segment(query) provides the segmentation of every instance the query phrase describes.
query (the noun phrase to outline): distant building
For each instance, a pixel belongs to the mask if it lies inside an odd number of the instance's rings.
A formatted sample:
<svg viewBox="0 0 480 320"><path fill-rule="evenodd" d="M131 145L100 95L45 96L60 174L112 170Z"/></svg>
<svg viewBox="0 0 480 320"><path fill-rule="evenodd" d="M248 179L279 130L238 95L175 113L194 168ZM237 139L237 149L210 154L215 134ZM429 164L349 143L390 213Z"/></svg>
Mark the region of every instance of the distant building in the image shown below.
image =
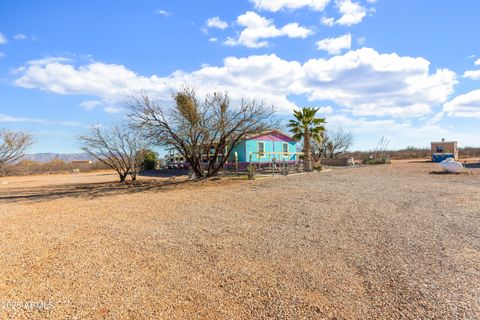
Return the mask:
<svg viewBox="0 0 480 320"><path fill-rule="evenodd" d="M431 142L431 153L432 161L435 162L440 162L448 158L453 158L458 161L458 142L456 141L446 141L443 138L441 142Z"/></svg>

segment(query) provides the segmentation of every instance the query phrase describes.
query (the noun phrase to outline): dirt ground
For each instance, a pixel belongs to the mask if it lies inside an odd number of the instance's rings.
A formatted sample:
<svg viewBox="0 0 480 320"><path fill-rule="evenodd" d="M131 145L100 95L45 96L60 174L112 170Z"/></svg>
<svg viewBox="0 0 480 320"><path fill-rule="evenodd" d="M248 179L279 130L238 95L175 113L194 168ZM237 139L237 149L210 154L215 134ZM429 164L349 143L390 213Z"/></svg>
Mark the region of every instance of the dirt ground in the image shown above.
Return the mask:
<svg viewBox="0 0 480 320"><path fill-rule="evenodd" d="M109 173L11 178L0 179L0 319L388 319L479 319L480 313L480 169L458 175L442 174L433 164L397 162L388 166L369 166L318 173L260 179L253 181L215 181L192 184L169 178L142 178L138 184L123 186L111 182L117 177Z"/></svg>

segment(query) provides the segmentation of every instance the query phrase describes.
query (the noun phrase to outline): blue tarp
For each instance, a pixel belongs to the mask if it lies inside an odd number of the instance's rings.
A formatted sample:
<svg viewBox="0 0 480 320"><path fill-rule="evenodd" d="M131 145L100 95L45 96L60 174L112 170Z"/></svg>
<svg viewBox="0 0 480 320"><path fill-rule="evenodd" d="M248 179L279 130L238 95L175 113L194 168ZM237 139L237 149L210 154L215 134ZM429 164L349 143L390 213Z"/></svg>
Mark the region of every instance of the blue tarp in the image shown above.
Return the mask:
<svg viewBox="0 0 480 320"><path fill-rule="evenodd" d="M439 163L447 159L448 158L454 158L454 157L453 153L441 153L437 154L435 153L433 154L432 155L432 162Z"/></svg>

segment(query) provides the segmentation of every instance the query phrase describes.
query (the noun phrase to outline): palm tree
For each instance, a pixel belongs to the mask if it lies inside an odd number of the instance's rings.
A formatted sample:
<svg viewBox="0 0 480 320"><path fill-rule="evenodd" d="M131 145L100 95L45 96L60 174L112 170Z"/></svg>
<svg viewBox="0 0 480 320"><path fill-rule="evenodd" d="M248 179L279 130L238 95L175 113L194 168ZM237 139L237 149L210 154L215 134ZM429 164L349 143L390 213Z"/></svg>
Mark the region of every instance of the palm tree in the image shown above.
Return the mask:
<svg viewBox="0 0 480 320"><path fill-rule="evenodd" d="M320 108L305 107L300 110L294 110L294 114L295 120L290 120L288 126L293 134L293 138L299 141L303 138L304 144L303 153L304 151L305 171L312 171L312 159L310 142L313 140L320 142L326 127L322 126L325 124L325 118L319 118L315 117L319 109Z"/></svg>

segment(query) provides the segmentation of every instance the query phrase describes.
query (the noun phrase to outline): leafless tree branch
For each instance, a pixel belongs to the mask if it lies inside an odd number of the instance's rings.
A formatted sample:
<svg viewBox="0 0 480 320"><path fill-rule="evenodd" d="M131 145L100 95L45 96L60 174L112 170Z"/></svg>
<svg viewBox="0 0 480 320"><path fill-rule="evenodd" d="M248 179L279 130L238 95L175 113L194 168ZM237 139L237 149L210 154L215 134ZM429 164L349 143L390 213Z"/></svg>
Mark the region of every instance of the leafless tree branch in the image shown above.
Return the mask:
<svg viewBox="0 0 480 320"><path fill-rule="evenodd" d="M313 143L313 154L314 160L318 162L322 157L327 158L336 158L341 155L346 153L353 144L353 136L351 132L346 132L341 128L336 131L330 132L327 131L324 136L320 143Z"/></svg>
<svg viewBox="0 0 480 320"><path fill-rule="evenodd" d="M20 159L24 156L25 152L33 143L33 138L31 134L24 132L19 131L1 130L0 133L0 166L5 164L14 162Z"/></svg>
<svg viewBox="0 0 480 320"><path fill-rule="evenodd" d="M85 134L78 137L84 151L118 173L121 183L125 181L129 174L133 180L135 180L141 164L141 151L147 147L147 143L143 140L138 131L124 125L116 125L104 129L98 126L94 126Z"/></svg>

